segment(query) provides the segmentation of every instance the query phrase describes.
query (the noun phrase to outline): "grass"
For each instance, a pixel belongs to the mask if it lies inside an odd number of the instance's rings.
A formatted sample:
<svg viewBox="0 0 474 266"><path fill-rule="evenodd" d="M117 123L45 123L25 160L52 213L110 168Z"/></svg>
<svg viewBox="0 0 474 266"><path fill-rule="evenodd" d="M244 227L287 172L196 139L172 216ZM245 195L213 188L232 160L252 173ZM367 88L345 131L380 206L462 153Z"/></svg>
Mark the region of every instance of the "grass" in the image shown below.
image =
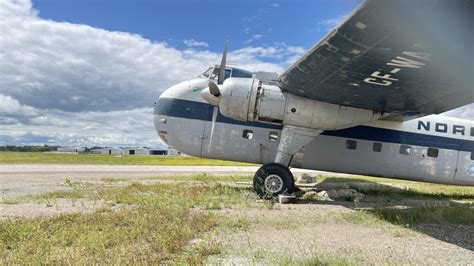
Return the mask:
<svg viewBox="0 0 474 266"><path fill-rule="evenodd" d="M98 190L93 192L86 189L67 193L82 193L80 196L93 200L103 200L109 203L109 207L104 207L92 214L72 214L43 218L8 220L0 221L0 264L97 264L105 261L112 264L151 264L167 262L201 263L206 256L220 252L217 245L210 243L196 246L194 252L186 251L185 247L190 240L224 222L218 216L204 210L219 208L247 202L244 195L247 191L243 189L225 187L217 184L205 186L201 185L187 186L182 184L154 185L144 185L135 183L125 187ZM53 193L41 197L48 199L73 196L78 194ZM114 211L111 206L120 207Z"/></svg>
<svg viewBox="0 0 474 266"><path fill-rule="evenodd" d="M469 204L461 205L439 206L426 206L413 208L401 209L388 208L384 207L374 209L373 214L374 216L394 224L407 226L424 223L455 224L474 225L474 205Z"/></svg>
<svg viewBox="0 0 474 266"><path fill-rule="evenodd" d="M203 173L203 174L192 176L188 176L166 177L162 178L165 179L171 180L186 181L197 181L205 183L226 182L251 182L253 178L252 176L244 175L228 175L224 176L214 175Z"/></svg>
<svg viewBox="0 0 474 266"><path fill-rule="evenodd" d="M176 206L173 210L148 206L132 210L126 210L118 212L99 212L89 215L65 215L57 217L28 220L21 220L10 223L1 222L0 227L0 237L2 241L0 248L4 264L68 264L72 263L85 264L95 264L106 261L110 263L159 263L166 260L181 259L177 254L182 247L193 235L211 229L216 223L215 219L208 214L191 213L185 208Z"/></svg>
<svg viewBox="0 0 474 266"><path fill-rule="evenodd" d="M45 153L23 152L0 152L0 164L73 164L116 165L178 165L201 166L252 166L254 164L208 159L184 156L154 156L132 155L125 155L120 157L108 155L86 154L65 154Z"/></svg>
<svg viewBox="0 0 474 266"><path fill-rule="evenodd" d="M472 226L474 222L474 205L453 203L454 199L474 199L474 189L467 187L455 187L413 182L397 181L395 187L383 183L374 184L372 178L360 177L350 179L326 177L323 182L346 184L350 186L367 182L365 194L389 198L393 196L439 200L448 203L435 206L427 205L403 209L377 207L372 211L326 212L322 217L320 213L308 213L307 217L272 219L258 215L253 218L227 215L214 211L227 208L245 209L252 206L253 211L277 212L285 208L271 201L264 201L259 204L255 203L256 198L251 189L232 187L222 183L252 180L247 176L216 176L203 174L189 177L159 177L159 179L181 180L173 184L144 184L121 178L104 178L100 181L111 183L121 181L128 182L126 186L112 187L108 184L96 184L85 182L64 181L71 190L12 199L10 205L26 200L38 200L48 203L60 198L79 199L104 203L94 213L65 215L28 219L0 220L0 264L96 264L106 262L110 264L203 264L208 256L218 255L223 252L223 246L211 239L194 242L203 238L212 230L220 228L227 233L252 230L256 226L271 226L279 230L297 230L302 225L324 223L356 224L365 226L385 228L394 235L404 236L415 230L411 225L436 223L441 224L459 224ZM333 256L319 256L301 260L297 258L283 258L275 263L291 265L351 265L356 263L334 253ZM263 254L256 254L254 259L266 261ZM186 182L191 179L198 182Z"/></svg>
<svg viewBox="0 0 474 266"><path fill-rule="evenodd" d="M347 259L339 255L326 255L326 254L320 256L302 260L298 261L294 261L294 259L286 258L281 259L280 261L280 265L292 265L315 266L344 266L359 265L355 262Z"/></svg>

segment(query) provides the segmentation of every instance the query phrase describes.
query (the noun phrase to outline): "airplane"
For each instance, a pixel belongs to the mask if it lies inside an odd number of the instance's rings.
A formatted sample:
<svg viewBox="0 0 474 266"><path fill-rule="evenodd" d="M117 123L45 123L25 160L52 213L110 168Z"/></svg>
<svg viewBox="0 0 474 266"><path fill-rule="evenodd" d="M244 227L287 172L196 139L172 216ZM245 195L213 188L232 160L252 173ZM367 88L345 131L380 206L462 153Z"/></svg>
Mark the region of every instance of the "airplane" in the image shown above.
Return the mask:
<svg viewBox="0 0 474 266"><path fill-rule="evenodd" d="M172 86L161 94L154 108L154 124L159 137L170 146L186 154L193 156L262 164L253 178L254 190L262 199L295 192L295 181L289 167L446 184L474 186L474 120L466 120L436 115L474 102L473 39L473 1L465 0L446 1L426 0L407 1L369 0L363 2L356 10L283 73L273 78L259 78L255 73L239 68L226 65L228 47L226 42L221 63L208 69L198 77Z"/></svg>

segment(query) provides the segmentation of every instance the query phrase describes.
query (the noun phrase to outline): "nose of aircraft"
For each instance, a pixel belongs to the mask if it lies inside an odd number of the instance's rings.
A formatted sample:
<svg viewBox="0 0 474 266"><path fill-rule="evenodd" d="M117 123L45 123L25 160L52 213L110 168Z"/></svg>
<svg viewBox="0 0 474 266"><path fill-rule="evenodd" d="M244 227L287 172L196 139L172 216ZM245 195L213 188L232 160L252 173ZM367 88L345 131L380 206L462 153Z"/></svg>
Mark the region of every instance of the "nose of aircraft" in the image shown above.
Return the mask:
<svg viewBox="0 0 474 266"><path fill-rule="evenodd" d="M207 114L210 105L203 100L199 92L207 86L207 79L196 79L183 82L175 85L166 90L161 94L156 103L154 109L154 123L155 129L161 140L169 146L174 148L186 154L194 156L201 156L201 148L203 140L203 134L206 122Z"/></svg>
<svg viewBox="0 0 474 266"><path fill-rule="evenodd" d="M158 135L162 141L169 145L167 136L168 132L166 127L168 122L166 117L162 116L162 110L160 110L160 100L161 96L160 96L154 105L154 126L156 131Z"/></svg>

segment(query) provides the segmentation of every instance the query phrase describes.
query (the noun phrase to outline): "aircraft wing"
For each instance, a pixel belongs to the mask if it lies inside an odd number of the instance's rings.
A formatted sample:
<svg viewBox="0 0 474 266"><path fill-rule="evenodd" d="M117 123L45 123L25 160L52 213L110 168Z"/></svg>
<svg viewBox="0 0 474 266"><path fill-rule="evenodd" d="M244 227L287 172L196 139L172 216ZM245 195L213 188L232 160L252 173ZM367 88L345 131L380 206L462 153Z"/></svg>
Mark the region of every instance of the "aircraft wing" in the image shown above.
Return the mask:
<svg viewBox="0 0 474 266"><path fill-rule="evenodd" d="M279 84L282 90L307 98L326 102L388 113L398 114L399 119L427 114L440 113L474 102L474 53L473 49L474 37L474 1L466 0L443 1L433 0L369 0L362 3L349 17L305 54L279 77Z"/></svg>

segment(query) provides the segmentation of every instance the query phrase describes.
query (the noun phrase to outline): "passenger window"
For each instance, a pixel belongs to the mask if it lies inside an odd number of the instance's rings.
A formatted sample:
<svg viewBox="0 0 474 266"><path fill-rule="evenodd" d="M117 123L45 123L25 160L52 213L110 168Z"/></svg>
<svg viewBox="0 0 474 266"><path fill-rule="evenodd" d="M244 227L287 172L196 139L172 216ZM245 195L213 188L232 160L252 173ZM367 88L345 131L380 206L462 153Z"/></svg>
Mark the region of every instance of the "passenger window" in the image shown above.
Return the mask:
<svg viewBox="0 0 474 266"><path fill-rule="evenodd" d="M246 139L247 139L251 140L253 137L253 131L251 130L244 130L243 133L242 137Z"/></svg>
<svg viewBox="0 0 474 266"><path fill-rule="evenodd" d="M351 140L347 140L346 143L346 149L355 150L357 147L357 141Z"/></svg>
<svg viewBox="0 0 474 266"><path fill-rule="evenodd" d="M429 157L437 158L439 154L439 150L434 148L428 148L427 155Z"/></svg>
<svg viewBox="0 0 474 266"><path fill-rule="evenodd" d="M411 146L403 145L401 145L400 148L399 153L405 155L410 155L411 151Z"/></svg>
<svg viewBox="0 0 474 266"><path fill-rule="evenodd" d="M376 152L381 152L382 150L382 143L375 142L374 144L373 142L373 151Z"/></svg>
<svg viewBox="0 0 474 266"><path fill-rule="evenodd" d="M278 132L273 132L273 131L269 133L269 140L272 142L276 142L278 139Z"/></svg>
<svg viewBox="0 0 474 266"><path fill-rule="evenodd" d="M470 136L474 137L474 127L471 127L470 132Z"/></svg>

